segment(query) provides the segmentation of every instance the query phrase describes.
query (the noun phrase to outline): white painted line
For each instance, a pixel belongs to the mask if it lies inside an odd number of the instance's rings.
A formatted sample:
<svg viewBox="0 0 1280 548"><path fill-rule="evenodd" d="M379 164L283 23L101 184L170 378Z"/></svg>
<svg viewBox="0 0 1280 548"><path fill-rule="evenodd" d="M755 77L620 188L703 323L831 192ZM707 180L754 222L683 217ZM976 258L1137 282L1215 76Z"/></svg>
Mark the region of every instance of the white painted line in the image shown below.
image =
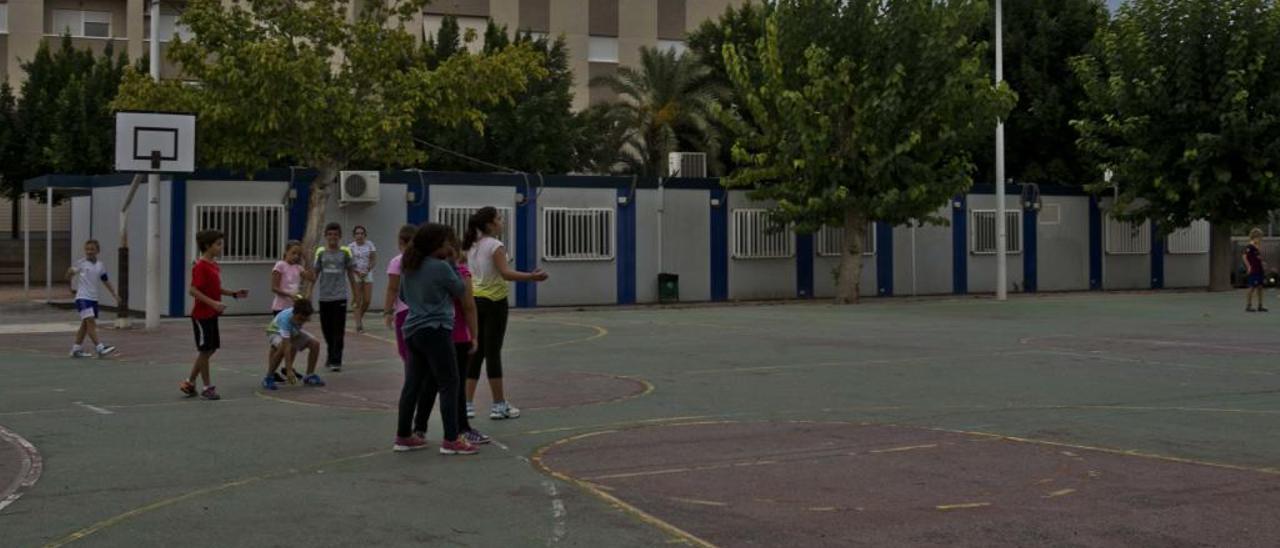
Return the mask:
<svg viewBox="0 0 1280 548"><path fill-rule="evenodd" d="M20 473L14 483L8 486L0 486L0 511L17 501L23 494L25 490L33 486L41 476L42 470L42 459L36 448L29 442L17 434L0 425L0 442L7 442L18 447L21 454Z"/></svg>
<svg viewBox="0 0 1280 548"><path fill-rule="evenodd" d="M567 527L565 519L567 516L567 510L563 502L558 496L558 490L554 481L547 479L542 482L548 494L551 498L552 514L553 522L552 535L548 539L547 545L551 546L559 544L563 539L567 532Z"/></svg>
<svg viewBox="0 0 1280 548"><path fill-rule="evenodd" d="M102 415L110 415L115 413L107 409L78 401L75 402L72 402L76 405L89 410L97 414Z"/></svg>
<svg viewBox="0 0 1280 548"><path fill-rule="evenodd" d="M52 323L40 323L0 325L0 335L33 334L66 333L73 333L79 330L79 323L55 322Z"/></svg>

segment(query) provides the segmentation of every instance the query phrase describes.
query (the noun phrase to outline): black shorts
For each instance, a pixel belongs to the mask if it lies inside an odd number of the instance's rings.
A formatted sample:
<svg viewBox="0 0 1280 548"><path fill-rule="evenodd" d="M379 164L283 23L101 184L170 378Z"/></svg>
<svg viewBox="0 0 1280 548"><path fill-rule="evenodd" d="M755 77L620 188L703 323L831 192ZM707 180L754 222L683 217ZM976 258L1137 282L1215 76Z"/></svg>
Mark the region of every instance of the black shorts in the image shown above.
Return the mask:
<svg viewBox="0 0 1280 548"><path fill-rule="evenodd" d="M217 316L205 319L198 319L192 318L192 322L196 346L198 351L202 353L210 353L220 349L220 338L218 322Z"/></svg>

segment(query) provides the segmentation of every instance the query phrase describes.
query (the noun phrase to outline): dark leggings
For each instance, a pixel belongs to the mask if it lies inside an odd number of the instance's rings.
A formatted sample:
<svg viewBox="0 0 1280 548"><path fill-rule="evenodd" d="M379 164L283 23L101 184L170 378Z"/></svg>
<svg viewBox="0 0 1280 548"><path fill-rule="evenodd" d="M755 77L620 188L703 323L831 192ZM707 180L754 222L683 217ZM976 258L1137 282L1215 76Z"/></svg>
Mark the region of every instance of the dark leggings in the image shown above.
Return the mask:
<svg viewBox="0 0 1280 548"><path fill-rule="evenodd" d="M451 330L436 328L420 328L407 338L410 354L410 360L400 398L397 428L397 437L409 437L416 412L423 427L430 412L430 402L427 395L438 391L441 405L441 411L445 440L454 441L458 439L458 412L460 395L457 369ZM421 405L425 400L427 404L425 411Z"/></svg>
<svg viewBox="0 0 1280 548"><path fill-rule="evenodd" d="M459 397L457 401L457 420L460 434L472 430L466 411L465 387L471 346L469 342L455 343L455 352L459 393ZM438 387L433 384L429 384L426 390L419 395L416 414L414 420L413 432L426 432L428 420L436 398ZM409 365L406 364L406 372Z"/></svg>
<svg viewBox="0 0 1280 548"><path fill-rule="evenodd" d="M327 364L336 364L341 365L343 361L343 355L345 332L345 326L347 314L347 301L320 301L320 319L322 331L327 347Z"/></svg>
<svg viewBox="0 0 1280 548"><path fill-rule="evenodd" d="M467 373L469 378L475 380L479 379L482 366L487 363L487 376L491 379L499 379L503 377L501 353L507 328L509 308L507 300L495 301L483 298L475 298L478 315L478 348L476 353L472 356Z"/></svg>

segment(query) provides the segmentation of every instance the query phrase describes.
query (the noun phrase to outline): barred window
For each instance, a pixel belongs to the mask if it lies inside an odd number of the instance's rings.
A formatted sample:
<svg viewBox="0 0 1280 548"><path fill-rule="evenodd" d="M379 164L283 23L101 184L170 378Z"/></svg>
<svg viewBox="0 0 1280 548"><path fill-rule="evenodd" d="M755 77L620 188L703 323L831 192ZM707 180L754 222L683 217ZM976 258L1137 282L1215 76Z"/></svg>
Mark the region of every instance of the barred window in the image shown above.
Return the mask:
<svg viewBox="0 0 1280 548"><path fill-rule="evenodd" d="M820 231L815 234L817 252L818 256L827 257L837 257L842 255L844 232L843 227L824 226ZM877 224L869 221L865 235L862 254L868 256L876 254L876 244Z"/></svg>
<svg viewBox="0 0 1280 548"><path fill-rule="evenodd" d="M733 221L732 236L732 257L736 259L770 259L794 257L794 235L790 227L781 225L772 219L770 211L765 209L734 209L732 217Z"/></svg>
<svg viewBox="0 0 1280 548"><path fill-rule="evenodd" d="M436 207L436 222L450 226L454 229L460 241L465 238L468 224L470 217L484 206L464 207L454 207ZM511 207L497 207L498 214L504 221L504 233L500 239L505 244L509 262L514 262L515 258L514 244L515 240L515 223Z"/></svg>
<svg viewBox="0 0 1280 548"><path fill-rule="evenodd" d="M193 256L198 255L198 249L195 244L195 235L202 230L218 230L224 234L224 248L221 263L268 263L280 260L287 234L287 218L284 205L218 205L196 204L192 237Z"/></svg>
<svg viewBox="0 0 1280 548"><path fill-rule="evenodd" d="M1210 249L1210 225L1208 221L1202 220L1197 220L1187 227L1175 231L1168 236L1168 250L1170 254L1208 254Z"/></svg>
<svg viewBox="0 0 1280 548"><path fill-rule="evenodd" d="M987 255L996 254L998 250L997 235L997 210L973 210L971 214L970 235L970 253L977 255ZM1022 236L1021 232L1022 218L1022 211L1015 209L1005 211L1006 235L1006 253L1018 254L1022 252Z"/></svg>
<svg viewBox="0 0 1280 548"><path fill-rule="evenodd" d="M1150 253L1151 238L1150 233L1150 223L1146 221L1137 222L1123 221L1108 217L1106 223L1106 253L1116 255L1142 255Z"/></svg>
<svg viewBox="0 0 1280 548"><path fill-rule="evenodd" d="M605 261L614 259L614 210L609 208L543 208L542 235L543 259L549 261Z"/></svg>

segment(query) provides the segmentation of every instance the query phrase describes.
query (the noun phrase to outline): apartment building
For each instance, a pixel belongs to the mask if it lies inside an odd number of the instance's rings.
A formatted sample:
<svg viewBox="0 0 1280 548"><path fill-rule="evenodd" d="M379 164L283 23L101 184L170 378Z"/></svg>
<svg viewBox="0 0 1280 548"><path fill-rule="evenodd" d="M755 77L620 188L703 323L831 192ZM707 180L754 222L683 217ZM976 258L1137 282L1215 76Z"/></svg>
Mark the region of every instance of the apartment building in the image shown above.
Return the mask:
<svg viewBox="0 0 1280 548"><path fill-rule="evenodd" d="M637 63L641 46L683 49L686 34L707 19L719 16L727 6L744 0L433 0L425 9L420 21L411 23L421 29L420 37L433 36L447 14L457 17L462 27L476 29L481 37L489 19L508 27L551 36L564 36L571 54L571 66L576 76L575 109L613 98L610 90L589 87L589 79L614 72L619 66ZM108 44L136 59L148 51L151 14L147 0L0 0L0 76L17 87L25 77L20 63L33 57L40 43L68 33L77 47L88 47L100 52ZM177 21L183 3L162 1L159 29L162 53L171 37L188 32ZM162 76L177 76L177 68L165 61L162 67Z"/></svg>

